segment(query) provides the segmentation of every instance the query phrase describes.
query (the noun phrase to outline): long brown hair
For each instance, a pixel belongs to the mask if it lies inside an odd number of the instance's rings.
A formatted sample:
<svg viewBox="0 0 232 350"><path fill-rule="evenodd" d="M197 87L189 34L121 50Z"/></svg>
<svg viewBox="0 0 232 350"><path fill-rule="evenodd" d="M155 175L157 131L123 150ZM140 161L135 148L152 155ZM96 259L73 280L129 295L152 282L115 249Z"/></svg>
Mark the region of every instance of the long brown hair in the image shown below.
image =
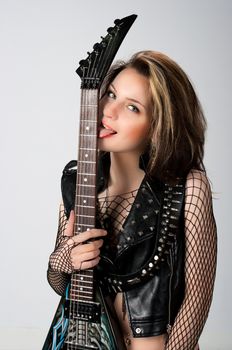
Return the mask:
<svg viewBox="0 0 232 350"><path fill-rule="evenodd" d="M120 61L112 66L103 84L102 91L103 95L105 93L109 85L122 70L129 67L135 69L141 74L147 77L149 81L152 101L153 102L150 141L144 154L148 160L146 170L149 175L157 177L163 181L175 181L176 178L185 176L192 168L206 171L203 162L206 121L199 101L192 85L188 77L178 64L164 54L152 51L142 51L137 53L127 62Z"/></svg>

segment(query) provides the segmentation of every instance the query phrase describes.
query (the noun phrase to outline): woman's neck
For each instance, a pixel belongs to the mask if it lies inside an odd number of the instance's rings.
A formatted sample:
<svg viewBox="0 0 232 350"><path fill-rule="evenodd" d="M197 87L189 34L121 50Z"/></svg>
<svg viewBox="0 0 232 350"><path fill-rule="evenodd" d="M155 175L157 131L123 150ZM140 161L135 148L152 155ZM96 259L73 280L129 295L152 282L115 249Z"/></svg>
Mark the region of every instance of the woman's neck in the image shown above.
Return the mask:
<svg viewBox="0 0 232 350"><path fill-rule="evenodd" d="M110 167L109 182L108 187L115 193L122 193L131 191L138 188L140 185L145 173L139 166L139 162L140 154L135 154L129 153L110 153L111 164Z"/></svg>

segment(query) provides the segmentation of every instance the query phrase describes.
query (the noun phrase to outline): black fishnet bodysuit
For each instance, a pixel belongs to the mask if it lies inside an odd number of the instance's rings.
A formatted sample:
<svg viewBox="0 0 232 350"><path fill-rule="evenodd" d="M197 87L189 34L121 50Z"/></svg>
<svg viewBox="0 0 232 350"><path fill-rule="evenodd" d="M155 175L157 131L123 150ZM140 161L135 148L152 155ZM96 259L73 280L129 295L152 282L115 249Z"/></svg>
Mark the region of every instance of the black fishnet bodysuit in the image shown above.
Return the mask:
<svg viewBox="0 0 232 350"><path fill-rule="evenodd" d="M216 267L216 258L217 248L216 227L212 207L212 197L209 183L206 176L200 171L194 170L189 173L187 178L185 194L185 206L184 210L185 220L185 233L186 243L185 266L185 279L186 287L184 300L178 313L165 348L167 350L194 350L206 321L211 303L212 298ZM63 205L60 206L59 225L55 250L50 256L48 272L48 280L53 289L59 294L63 294L72 269L70 257L70 252L72 248L72 242L69 237L65 236L65 229L67 221L64 211ZM115 219L115 230L119 233L120 227L129 211L137 191L133 191L126 199L119 196L113 198L103 199L99 199L99 218L102 223L106 218L106 205L108 206L107 215L111 214L111 217ZM113 245L116 244L115 237L112 241Z"/></svg>
<svg viewBox="0 0 232 350"><path fill-rule="evenodd" d="M113 234L106 236L105 241L106 249L110 248L111 256L115 252L118 241L118 236L127 217L130 211L132 205L137 194L138 190L135 190L130 192L119 195L115 195L109 196L106 190L106 195L98 198L97 218L101 226L102 227L107 230Z"/></svg>

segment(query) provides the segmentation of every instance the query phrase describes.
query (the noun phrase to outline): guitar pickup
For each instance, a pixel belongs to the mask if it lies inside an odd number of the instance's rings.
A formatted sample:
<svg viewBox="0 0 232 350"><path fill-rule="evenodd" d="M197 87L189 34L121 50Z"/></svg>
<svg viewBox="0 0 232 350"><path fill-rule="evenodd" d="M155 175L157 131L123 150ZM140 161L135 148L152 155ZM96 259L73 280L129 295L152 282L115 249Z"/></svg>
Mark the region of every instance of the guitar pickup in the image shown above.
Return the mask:
<svg viewBox="0 0 232 350"><path fill-rule="evenodd" d="M78 320L82 320L87 322L100 323L101 315L101 304L96 302L77 301L71 300L69 300L69 299L65 301L64 310L64 317L70 319Z"/></svg>

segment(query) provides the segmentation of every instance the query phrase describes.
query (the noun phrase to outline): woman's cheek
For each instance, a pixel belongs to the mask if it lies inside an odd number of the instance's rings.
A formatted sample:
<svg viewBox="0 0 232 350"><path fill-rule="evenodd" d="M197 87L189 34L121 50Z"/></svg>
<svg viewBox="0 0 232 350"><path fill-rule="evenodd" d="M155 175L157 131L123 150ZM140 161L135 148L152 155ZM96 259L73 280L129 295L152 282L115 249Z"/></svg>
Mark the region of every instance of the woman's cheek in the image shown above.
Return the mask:
<svg viewBox="0 0 232 350"><path fill-rule="evenodd" d="M146 138L149 130L149 126L147 125L140 125L140 126L129 129L127 136L130 140L135 142L136 141L140 143L142 141Z"/></svg>

